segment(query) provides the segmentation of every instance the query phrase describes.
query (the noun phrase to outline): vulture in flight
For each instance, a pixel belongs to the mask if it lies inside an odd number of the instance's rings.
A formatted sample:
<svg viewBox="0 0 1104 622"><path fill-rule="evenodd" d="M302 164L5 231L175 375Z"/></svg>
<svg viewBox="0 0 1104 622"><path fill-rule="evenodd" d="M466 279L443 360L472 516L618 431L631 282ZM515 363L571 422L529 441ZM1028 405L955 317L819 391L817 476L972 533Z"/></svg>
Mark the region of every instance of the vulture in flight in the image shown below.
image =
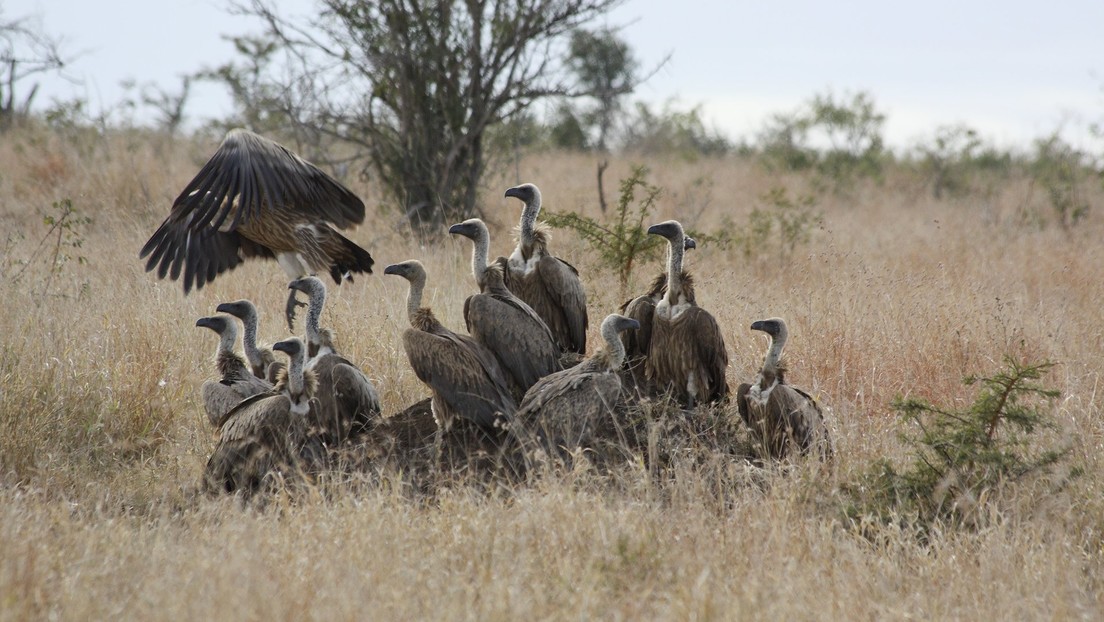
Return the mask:
<svg viewBox="0 0 1104 622"><path fill-rule="evenodd" d="M670 392L679 403L692 408L698 404L724 401L728 393L725 373L728 363L728 355L720 329L714 317L707 311L696 305L692 283L683 271L683 258L685 250L685 234L679 222L672 220L651 226L647 232L668 239L667 290L656 305L653 315L651 335L645 367L647 382L660 393Z"/></svg>
<svg viewBox="0 0 1104 622"><path fill-rule="evenodd" d="M527 183L507 190L504 196L519 198L524 204L519 226L518 245L507 260L506 286L519 298L528 304L548 325L563 352L585 353L588 322L585 293L575 268L561 259L549 254L547 247L549 236L547 227L536 222L541 206L541 193L535 184Z"/></svg>
<svg viewBox="0 0 1104 622"><path fill-rule="evenodd" d="M484 430L493 431L503 419L511 419L517 407L507 379L494 355L484 346L468 336L456 334L441 324L430 309L420 306L426 281L426 273L421 263L414 259L385 267L385 274L401 276L409 282L407 309L410 327L403 332L403 343L409 362L417 377L432 390L431 408L438 427L438 448L442 434L449 431L457 417L469 420Z"/></svg>
<svg viewBox="0 0 1104 622"><path fill-rule="evenodd" d="M531 452L538 448L548 457L566 461L577 448L590 446L596 432L608 427L622 392L622 383L619 373L626 352L619 335L622 331L639 328L639 321L612 313L604 319L601 325L601 333L606 347L589 357L577 366L554 373L539 380L526 394L515 418L516 424L527 431L522 437L529 445L534 439L539 446L526 448Z"/></svg>
<svg viewBox="0 0 1104 622"><path fill-rule="evenodd" d="M219 335L219 342L216 354L216 366L220 375L219 380L208 380L203 383L201 391L206 414L210 423L217 428L221 426L228 413L242 401L254 395L267 392L272 389L272 384L254 375L241 357L234 352L237 336L236 323L227 316L221 315L199 318L195 326L209 328Z"/></svg>
<svg viewBox="0 0 1104 622"><path fill-rule="evenodd" d="M805 392L784 382L785 367L782 361L782 353L788 338L788 330L783 318L771 318L754 322L750 329L765 332L771 340L762 368L754 384L743 383L737 389L737 399L739 412L767 458L782 459L795 450L806 456L813 449L821 459L829 459L832 454L831 443L821 410L815 400Z"/></svg>
<svg viewBox="0 0 1104 622"><path fill-rule="evenodd" d="M466 237L473 240L472 271L481 292L467 298L464 305L464 316L467 328L472 337L490 350L499 361L503 370L513 382L514 395L519 399L539 379L560 369L559 359L561 352L548 326L532 308L508 290L504 283L504 267L499 264L488 266L489 232L484 222L476 217L452 226L448 233Z"/></svg>
<svg viewBox="0 0 1104 622"><path fill-rule="evenodd" d="M177 197L169 214L140 251L140 258L147 258L146 271L157 269L158 278L182 279L185 293L202 286L251 257L275 258L291 279L328 272L336 282L352 278L353 273L370 273L374 261L368 252L336 231L363 223L366 208L360 199L338 181L281 145L243 129L232 129L211 158ZM296 302L290 297L288 305L289 326Z"/></svg>

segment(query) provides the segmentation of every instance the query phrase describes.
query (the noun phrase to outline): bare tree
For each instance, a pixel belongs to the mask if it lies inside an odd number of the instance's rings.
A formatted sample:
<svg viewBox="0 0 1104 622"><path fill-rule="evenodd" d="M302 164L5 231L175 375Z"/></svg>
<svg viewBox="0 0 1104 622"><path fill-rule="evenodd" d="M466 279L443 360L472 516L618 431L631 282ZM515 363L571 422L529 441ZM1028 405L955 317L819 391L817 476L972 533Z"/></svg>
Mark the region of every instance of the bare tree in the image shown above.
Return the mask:
<svg viewBox="0 0 1104 622"><path fill-rule="evenodd" d="M9 130L18 118L27 114L38 89L38 83L31 84L26 95L17 98L17 91L26 84L27 79L38 74L62 69L67 62L60 49L61 40L44 34L40 18L24 17L8 21L0 14L0 132Z"/></svg>
<svg viewBox="0 0 1104 622"><path fill-rule="evenodd" d="M445 219L454 220L476 213L478 182L488 162L483 139L487 128L525 110L537 99L571 94L563 61L568 33L606 12L623 0L320 0L322 11L305 25L277 14L271 0L249 0L247 5L234 5L241 12L263 18L269 34L289 50L291 62L284 68L282 91L295 94L300 114L294 115L319 131L355 143L367 154L384 184L404 206L413 222L435 227Z"/></svg>

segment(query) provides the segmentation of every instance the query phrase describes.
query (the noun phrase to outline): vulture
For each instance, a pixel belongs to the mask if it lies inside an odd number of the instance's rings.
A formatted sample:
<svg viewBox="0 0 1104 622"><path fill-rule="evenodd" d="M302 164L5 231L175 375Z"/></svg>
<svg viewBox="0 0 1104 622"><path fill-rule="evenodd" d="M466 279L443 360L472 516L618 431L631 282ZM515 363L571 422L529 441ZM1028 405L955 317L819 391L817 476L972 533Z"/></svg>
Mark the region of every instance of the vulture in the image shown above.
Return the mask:
<svg viewBox="0 0 1104 622"><path fill-rule="evenodd" d="M625 350L619 335L622 331L639 328L639 321L620 315L610 314L601 323L601 333L606 346L577 366L554 373L539 380L526 394L515 418L517 424L529 432L522 437L530 440L534 436L544 454L566 460L576 448L589 446L595 432L611 421L612 414L621 397L622 382L618 372L624 360Z"/></svg>
<svg viewBox="0 0 1104 622"><path fill-rule="evenodd" d="M368 252L336 231L361 224L365 217L365 204L345 186L284 146L243 129L231 129L212 157L177 197L167 217L140 251L140 258L147 258L146 271L157 269L158 278L182 279L185 293L198 288L251 257L275 258L291 279L327 271L338 284L355 273L370 273L374 261ZM290 297L288 305L289 327L296 302Z"/></svg>
<svg viewBox="0 0 1104 622"><path fill-rule="evenodd" d="M719 326L711 314L696 305L692 282L683 271L683 257L685 250L685 235L680 223L672 220L651 226L647 233L662 236L668 240L667 290L656 305L653 315L650 340L645 367L646 378L651 387L662 393L668 392L680 403L692 408L700 403L720 402L726 398L728 391L725 373L728 362L728 355Z"/></svg>
<svg viewBox="0 0 1104 622"><path fill-rule="evenodd" d="M297 481L302 474L312 472L322 464L324 453L320 442L309 434L307 422L316 385L313 373L304 371L305 347L297 337L273 344L274 350L286 353L290 360L272 391L254 396L242 402L229 413L220 430L220 438L207 463L203 480L205 490L212 492L240 493L246 498L281 481Z"/></svg>
<svg viewBox="0 0 1104 622"><path fill-rule="evenodd" d="M384 274L402 276L410 283L407 305L408 317L411 327L403 332L403 343L409 362L417 377L431 389L432 396L431 407L438 429L438 444L442 434L450 430L456 417L467 419L486 431L495 429L502 419L511 419L517 407L507 379L495 357L486 347L466 335L458 335L441 324L429 308L421 307L422 294L426 281L426 274L421 262L411 260L387 266Z"/></svg>
<svg viewBox="0 0 1104 622"><path fill-rule="evenodd" d="M785 367L781 358L788 336L787 326L782 318L771 318L754 322L750 329L765 332L771 340L763 365L754 384L743 383L737 389L737 399L739 411L753 438L758 441L767 458L783 459L795 449L805 456L813 449L823 459L831 458L832 451L831 443L821 410L814 399L806 393L785 383L784 378Z"/></svg>
<svg viewBox="0 0 1104 622"><path fill-rule="evenodd" d="M289 289L304 292L309 298L308 311L305 324L308 360L305 368L314 372L318 382L317 405L312 414L313 428L326 446L336 447L343 443L353 434L358 434L366 430L380 418L381 409L378 394L372 383L358 367L336 351L331 330L319 328L320 316L325 302L326 290L324 283L316 277L310 276L291 281Z"/></svg>
<svg viewBox="0 0 1104 622"><path fill-rule="evenodd" d="M638 321L641 326L637 329L628 329L621 333L621 340L625 347L625 367L634 386L639 388L645 386L645 363L650 345L653 315L657 303L663 298L667 288L667 272L659 272L647 293L627 301L620 308L622 314ZM692 294L692 282L689 273L683 272L680 278ZM684 250L696 248L696 242L692 237L686 236L684 242Z"/></svg>
<svg viewBox="0 0 1104 622"><path fill-rule="evenodd" d="M514 394L518 399L539 379L560 369L559 360L561 352L548 326L532 308L507 289L504 282L504 270L502 265L488 265L489 237L488 229L482 220L474 218L452 226L448 233L465 236L473 241L472 271L481 292L467 298L464 305L464 314L467 330L473 338L492 352L513 384Z"/></svg>
<svg viewBox="0 0 1104 622"><path fill-rule="evenodd" d="M547 246L549 235L547 227L536 222L541 206L541 195L537 186L528 183L506 190L505 196L519 198L524 204L519 226L518 245L507 260L506 286L519 298L531 306L550 328L563 352L585 353L588 322L585 293L575 268L563 260L548 253Z"/></svg>
<svg viewBox="0 0 1104 622"><path fill-rule="evenodd" d="M277 362L271 349L259 347L257 343L258 325L258 315L255 305L249 300L243 299L237 301L219 304L215 310L221 313L227 313L236 317L242 322L244 330L243 337L243 351L254 376L264 379L271 383L275 383L275 377L280 369L284 367L283 362Z"/></svg>
<svg viewBox="0 0 1104 622"><path fill-rule="evenodd" d="M216 366L220 375L220 380L206 380L202 386L202 398L209 422L217 428L221 426L227 414L242 401L254 395L270 391L273 384L254 376L242 358L234 352L237 336L236 323L228 316L199 317L195 326L208 328L219 334L219 342L216 354Z"/></svg>

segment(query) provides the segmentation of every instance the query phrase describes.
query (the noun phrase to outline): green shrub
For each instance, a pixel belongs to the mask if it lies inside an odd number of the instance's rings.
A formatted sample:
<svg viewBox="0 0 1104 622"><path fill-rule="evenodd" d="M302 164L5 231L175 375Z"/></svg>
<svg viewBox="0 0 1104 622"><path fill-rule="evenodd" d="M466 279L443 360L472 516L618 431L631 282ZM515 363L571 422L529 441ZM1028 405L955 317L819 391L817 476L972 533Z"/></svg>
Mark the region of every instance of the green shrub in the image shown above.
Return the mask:
<svg viewBox="0 0 1104 622"><path fill-rule="evenodd" d="M1053 363L1021 363L1006 356L1003 370L990 377L967 377L963 383L979 388L972 404L967 409L955 410L934 405L919 399L896 399L892 406L909 425L910 431L902 438L911 450L911 460L900 469L888 461L878 463L861 484L849 488L861 498L850 510L851 518L870 517L904 520L924 529L938 522L961 526L979 526L985 515L982 510L1006 486L1057 462L1062 457L1062 451L1036 448L1031 442L1034 432L1053 425L1043 407L1060 394L1036 382L1053 367Z"/></svg>

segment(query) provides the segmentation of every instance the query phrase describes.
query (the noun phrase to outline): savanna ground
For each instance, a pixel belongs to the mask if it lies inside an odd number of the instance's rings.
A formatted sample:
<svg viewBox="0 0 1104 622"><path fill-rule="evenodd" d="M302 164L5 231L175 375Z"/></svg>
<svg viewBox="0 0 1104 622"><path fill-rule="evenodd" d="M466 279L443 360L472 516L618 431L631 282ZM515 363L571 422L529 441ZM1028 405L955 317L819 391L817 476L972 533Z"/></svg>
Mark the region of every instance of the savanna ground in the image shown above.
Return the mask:
<svg viewBox="0 0 1104 622"><path fill-rule="evenodd" d="M136 253L215 145L209 141L168 141L143 135L63 136L30 129L0 139L0 333L0 619L120 619L781 619L1099 619L1104 613L1104 428L1100 387L1104 345L1104 219L1098 209L1071 228L1056 225L1043 191L1016 175L961 197L936 201L920 177L892 169L883 184L861 181L848 193L816 193L821 222L791 254L771 240L751 253L704 243L688 257L701 304L718 318L731 355L730 384L753 377L767 343L747 327L753 320L780 314L790 322L789 379L826 405L837 454L834 468L759 469L742 461L685 461L656 478L638 456L607 472L579 471L511 488L452 484L429 496L411 495L393 473L354 478L324 493L277 499L262 510L195 495L196 484L216 437L203 415L198 386L213 373L214 337L193 324L222 301L250 296L261 310L262 340L281 339L285 278L274 263L249 263L185 298L179 284L145 273ZM920 538L904 522L847 519L845 490L881 459L907 460L900 419L889 406L897 396L921 397L955 409L973 401L963 376L994 373L1004 357L1058 363L1042 380L1062 394L1046 411L1057 426L1038 433L1032 442L1067 451L1054 469L993 492L975 528L936 524ZM343 350L378 384L386 413L398 411L428 394L408 367L399 337L405 326L405 281L381 276L385 264L418 257L430 272L427 301L447 325L461 330L463 299L473 291L467 240L410 241L372 182L350 179L369 207L369 221L351 235L377 258L377 274L331 290L324 321L335 328ZM775 185L797 196L810 192L807 178L770 173L750 158L687 159L617 158L606 179L626 177L633 161L650 166L648 181L665 189L653 221L675 218L706 232L742 224ZM492 254L507 254L520 206L501 191L522 180L540 184L548 210L575 210L598 218L593 157L543 152L497 168L484 182L483 206L492 230ZM601 273L585 244L563 229L554 234L553 250L579 266L588 291L592 328L623 300L615 276ZM53 235L44 217L60 218L65 198L77 209ZM633 275L637 289L661 268L655 261Z"/></svg>

